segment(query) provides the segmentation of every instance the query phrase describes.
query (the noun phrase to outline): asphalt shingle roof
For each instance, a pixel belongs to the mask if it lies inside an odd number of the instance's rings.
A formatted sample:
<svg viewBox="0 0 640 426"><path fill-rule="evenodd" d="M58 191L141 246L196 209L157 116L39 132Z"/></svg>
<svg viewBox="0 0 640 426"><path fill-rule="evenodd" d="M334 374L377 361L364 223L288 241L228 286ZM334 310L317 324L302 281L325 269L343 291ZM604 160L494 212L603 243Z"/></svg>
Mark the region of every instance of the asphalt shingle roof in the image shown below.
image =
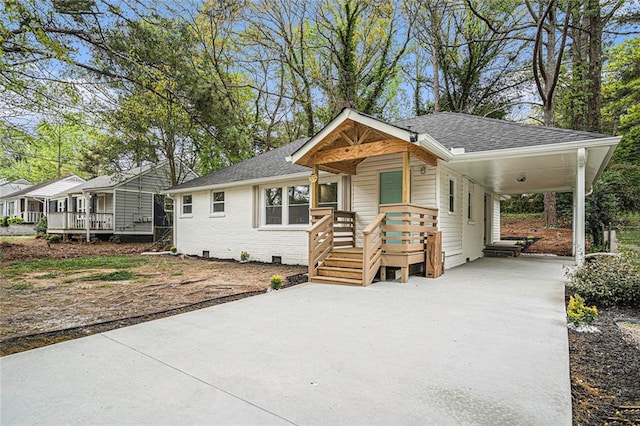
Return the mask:
<svg viewBox="0 0 640 426"><path fill-rule="evenodd" d="M466 152L476 152L544 145L590 140L609 137L608 135L531 125L458 113L441 112L397 121L389 124L422 134L426 133L447 148L464 148ZM308 172L309 168L289 163L284 159L302 147L308 139L300 139L289 144L228 167L213 172L201 177L171 188L169 190L194 188L304 172Z"/></svg>
<svg viewBox="0 0 640 426"><path fill-rule="evenodd" d="M300 139L291 143L264 153L231 166L217 170L201 177L169 189L183 189L207 186L270 177L299 173L304 172L309 172L309 168L293 164L285 159L301 147L308 139Z"/></svg>
<svg viewBox="0 0 640 426"><path fill-rule="evenodd" d="M610 137L602 134L531 125L458 113L440 112L394 122L393 125L409 129L420 134L426 133L448 149L455 148L464 148L466 152L477 152L513 148L518 148L589 140Z"/></svg>

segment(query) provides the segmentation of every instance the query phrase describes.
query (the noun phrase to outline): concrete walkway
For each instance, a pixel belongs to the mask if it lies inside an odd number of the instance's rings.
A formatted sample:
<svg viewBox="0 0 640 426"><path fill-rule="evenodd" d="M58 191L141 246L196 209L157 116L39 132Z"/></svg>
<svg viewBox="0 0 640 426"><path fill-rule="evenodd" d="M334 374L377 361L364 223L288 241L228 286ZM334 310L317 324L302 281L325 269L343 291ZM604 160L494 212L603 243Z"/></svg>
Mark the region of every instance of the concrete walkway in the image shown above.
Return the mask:
<svg viewBox="0 0 640 426"><path fill-rule="evenodd" d="M412 277L409 283L376 283L366 288L309 284L1 358L1 424L119 424L123 423L184 424L402 424L571 425L571 412L568 348L564 307L562 261L547 259L492 259L486 258L449 271L436 280Z"/></svg>

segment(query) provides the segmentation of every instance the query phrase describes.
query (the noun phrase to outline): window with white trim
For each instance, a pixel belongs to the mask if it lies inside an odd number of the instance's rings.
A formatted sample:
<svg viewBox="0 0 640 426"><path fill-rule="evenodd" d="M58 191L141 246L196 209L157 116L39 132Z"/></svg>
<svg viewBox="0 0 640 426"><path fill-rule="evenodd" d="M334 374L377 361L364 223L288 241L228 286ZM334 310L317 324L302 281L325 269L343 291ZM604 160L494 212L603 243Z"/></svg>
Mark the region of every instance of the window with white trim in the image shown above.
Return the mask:
<svg viewBox="0 0 640 426"><path fill-rule="evenodd" d="M283 202L282 195L282 188L269 188L265 190L265 202L266 206L265 213L265 224L270 225L282 224L282 206Z"/></svg>
<svg viewBox="0 0 640 426"><path fill-rule="evenodd" d="M454 213L455 211L455 180L453 179L449 179L449 213Z"/></svg>
<svg viewBox="0 0 640 426"><path fill-rule="evenodd" d="M309 202L310 198L309 191L309 185L300 185L298 186L294 186L288 187L288 224L292 225L303 224L309 224Z"/></svg>
<svg viewBox="0 0 640 426"><path fill-rule="evenodd" d="M193 211L193 204L192 195L190 194L186 194L182 196L182 214L185 215L191 215Z"/></svg>
<svg viewBox="0 0 640 426"><path fill-rule="evenodd" d="M221 191L212 191L211 196L211 203L212 201L211 210L212 213L223 213L225 210L225 193Z"/></svg>

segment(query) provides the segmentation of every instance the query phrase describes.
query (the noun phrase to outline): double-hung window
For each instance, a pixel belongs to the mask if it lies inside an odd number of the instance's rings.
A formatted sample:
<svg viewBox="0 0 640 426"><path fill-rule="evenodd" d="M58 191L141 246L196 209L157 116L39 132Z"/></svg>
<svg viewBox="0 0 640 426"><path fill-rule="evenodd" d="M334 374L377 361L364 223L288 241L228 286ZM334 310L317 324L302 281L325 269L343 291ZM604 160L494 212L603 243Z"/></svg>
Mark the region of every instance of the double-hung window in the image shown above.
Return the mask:
<svg viewBox="0 0 640 426"><path fill-rule="evenodd" d="M192 196L191 194L187 194L182 196L182 214L185 215L191 215L193 211L193 203Z"/></svg>
<svg viewBox="0 0 640 426"><path fill-rule="evenodd" d="M211 211L213 213L223 213L225 210L225 192L213 191L211 195L211 202L212 200Z"/></svg>
<svg viewBox="0 0 640 426"><path fill-rule="evenodd" d="M266 209L265 222L268 225L277 225L282 224L282 206L283 202L282 195L282 188L269 188L265 190Z"/></svg>
<svg viewBox="0 0 640 426"><path fill-rule="evenodd" d="M294 186L288 187L288 224L292 225L299 224L309 224L309 202L310 198L309 193L309 185L300 185L298 186Z"/></svg>
<svg viewBox="0 0 640 426"><path fill-rule="evenodd" d="M292 185L280 187L263 188L264 198L265 225L305 225L309 224L310 196L310 185ZM338 200L337 182L319 184L318 203L319 207L332 207L337 210L338 205L337 198Z"/></svg>

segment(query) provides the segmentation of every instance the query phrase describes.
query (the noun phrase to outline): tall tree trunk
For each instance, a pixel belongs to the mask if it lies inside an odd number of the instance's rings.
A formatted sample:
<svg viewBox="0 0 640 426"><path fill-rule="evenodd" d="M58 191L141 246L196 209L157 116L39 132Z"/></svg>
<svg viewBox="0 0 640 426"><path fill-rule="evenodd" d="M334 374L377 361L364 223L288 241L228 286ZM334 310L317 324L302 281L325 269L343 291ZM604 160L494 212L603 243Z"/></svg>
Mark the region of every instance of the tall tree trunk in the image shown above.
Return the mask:
<svg viewBox="0 0 640 426"><path fill-rule="evenodd" d="M548 193L544 193L543 199L544 203L544 214L545 226L550 227L555 226L557 222L556 199L556 192L550 192Z"/></svg>
<svg viewBox="0 0 640 426"><path fill-rule="evenodd" d="M602 51L602 44L603 22L601 16L601 8L599 0L589 0L587 10L587 19L589 28L589 54L587 102L587 131L600 131L601 125L601 109L602 105L601 98Z"/></svg>

